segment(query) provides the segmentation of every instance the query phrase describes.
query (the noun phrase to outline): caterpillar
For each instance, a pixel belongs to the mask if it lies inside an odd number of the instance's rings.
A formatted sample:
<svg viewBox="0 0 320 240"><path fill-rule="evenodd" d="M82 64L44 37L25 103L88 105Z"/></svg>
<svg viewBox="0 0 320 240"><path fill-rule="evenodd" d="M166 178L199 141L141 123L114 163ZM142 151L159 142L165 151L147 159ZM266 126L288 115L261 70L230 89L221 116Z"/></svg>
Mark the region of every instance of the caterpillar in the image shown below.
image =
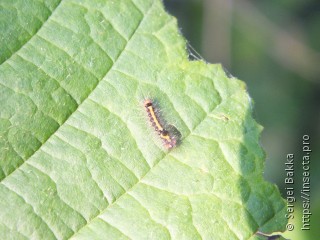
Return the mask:
<svg viewBox="0 0 320 240"><path fill-rule="evenodd" d="M163 127L163 125L159 119L159 116L158 116L153 103L152 100L148 99L147 98L144 102L144 106L148 115L150 121L155 130L158 134L162 140L165 148L167 149L171 149L176 146L177 142L176 138L174 137L172 133L171 133Z"/></svg>

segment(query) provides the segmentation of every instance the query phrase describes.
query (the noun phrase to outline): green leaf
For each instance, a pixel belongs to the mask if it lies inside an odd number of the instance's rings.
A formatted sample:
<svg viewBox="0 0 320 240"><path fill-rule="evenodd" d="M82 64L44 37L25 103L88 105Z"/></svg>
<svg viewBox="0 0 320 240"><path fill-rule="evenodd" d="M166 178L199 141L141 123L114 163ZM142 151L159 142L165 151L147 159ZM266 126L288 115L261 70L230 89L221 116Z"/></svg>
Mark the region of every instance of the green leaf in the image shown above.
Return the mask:
<svg viewBox="0 0 320 240"><path fill-rule="evenodd" d="M276 186L264 181L262 174L263 170L264 153L259 144L260 126L252 119L252 104L243 82L227 77L221 66L198 61L189 62L184 39L180 36L175 19L167 14L159 0L81 0L51 1L47 0L27 1L22 0L12 1L0 0L0 61L0 108L0 231L1 239L238 239L249 239L258 231L268 233L285 230L285 204ZM154 100L165 126L172 125L181 143L168 152L163 146L161 140L150 125L142 102L147 98Z"/></svg>

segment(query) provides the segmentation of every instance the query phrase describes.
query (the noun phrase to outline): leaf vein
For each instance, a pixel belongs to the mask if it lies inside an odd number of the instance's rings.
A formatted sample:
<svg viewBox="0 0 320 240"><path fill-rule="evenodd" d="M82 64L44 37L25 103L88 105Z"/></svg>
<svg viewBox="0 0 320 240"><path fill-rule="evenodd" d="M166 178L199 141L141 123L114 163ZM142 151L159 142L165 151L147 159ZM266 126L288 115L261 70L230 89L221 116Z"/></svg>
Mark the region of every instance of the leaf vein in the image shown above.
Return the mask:
<svg viewBox="0 0 320 240"><path fill-rule="evenodd" d="M62 1L63 0L60 0L58 4L57 4L55 8L50 11L51 13L52 14L48 15L47 19L45 19L42 23L42 24L36 31L33 36L30 37L25 43L21 45L18 49L11 53L11 55L7 57L7 59L0 64L2 64L9 60L12 56L25 46L28 42L30 42L33 37L37 35L37 34L45 24L49 20L56 10L60 5ZM47 9L47 6L46 7Z"/></svg>
<svg viewBox="0 0 320 240"><path fill-rule="evenodd" d="M18 197L24 201L26 205L31 207L32 211L37 218L41 219L41 222L45 224L47 228L52 234L54 236L57 238L55 234L54 233L54 232L50 227L48 223L38 214L34 208L34 206L26 201L26 199L20 194L14 190L12 189L7 185L3 182L0 184L2 185L12 192L13 193L17 195Z"/></svg>

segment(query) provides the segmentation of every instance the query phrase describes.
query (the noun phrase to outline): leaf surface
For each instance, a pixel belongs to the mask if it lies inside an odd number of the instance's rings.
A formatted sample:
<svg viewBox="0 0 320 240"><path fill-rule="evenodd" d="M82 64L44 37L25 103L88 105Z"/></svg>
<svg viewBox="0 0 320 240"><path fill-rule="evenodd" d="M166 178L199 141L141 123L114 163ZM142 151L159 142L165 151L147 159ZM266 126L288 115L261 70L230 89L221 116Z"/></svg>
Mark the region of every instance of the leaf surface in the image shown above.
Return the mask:
<svg viewBox="0 0 320 240"><path fill-rule="evenodd" d="M175 19L167 14L159 0L83 1L24 1L9 2L2 0L0 4L1 20L0 111L0 233L2 239L216 239L249 239L258 230L265 232L283 231L285 227L285 204L276 187L262 179L264 152L259 144L260 126L252 119L252 105L244 83L234 78L227 77L221 66L209 64L202 61L189 62L184 40L179 34ZM170 151L166 150L148 121L143 102L147 97L154 100L165 126L174 126L179 136L180 144Z"/></svg>

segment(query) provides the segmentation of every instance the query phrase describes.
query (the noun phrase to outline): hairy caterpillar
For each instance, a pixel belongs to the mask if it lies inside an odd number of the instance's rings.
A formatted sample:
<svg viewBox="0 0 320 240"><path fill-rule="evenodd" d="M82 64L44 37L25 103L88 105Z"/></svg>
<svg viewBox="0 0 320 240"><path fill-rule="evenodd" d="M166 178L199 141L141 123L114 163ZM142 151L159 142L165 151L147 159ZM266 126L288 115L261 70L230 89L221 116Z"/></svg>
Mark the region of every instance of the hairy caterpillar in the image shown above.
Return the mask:
<svg viewBox="0 0 320 240"><path fill-rule="evenodd" d="M150 121L155 130L158 134L162 140L165 148L170 149L176 146L177 142L176 138L173 136L174 135L164 128L163 123L159 118L159 117L152 101L153 100L147 99L144 102L144 106L146 110Z"/></svg>

